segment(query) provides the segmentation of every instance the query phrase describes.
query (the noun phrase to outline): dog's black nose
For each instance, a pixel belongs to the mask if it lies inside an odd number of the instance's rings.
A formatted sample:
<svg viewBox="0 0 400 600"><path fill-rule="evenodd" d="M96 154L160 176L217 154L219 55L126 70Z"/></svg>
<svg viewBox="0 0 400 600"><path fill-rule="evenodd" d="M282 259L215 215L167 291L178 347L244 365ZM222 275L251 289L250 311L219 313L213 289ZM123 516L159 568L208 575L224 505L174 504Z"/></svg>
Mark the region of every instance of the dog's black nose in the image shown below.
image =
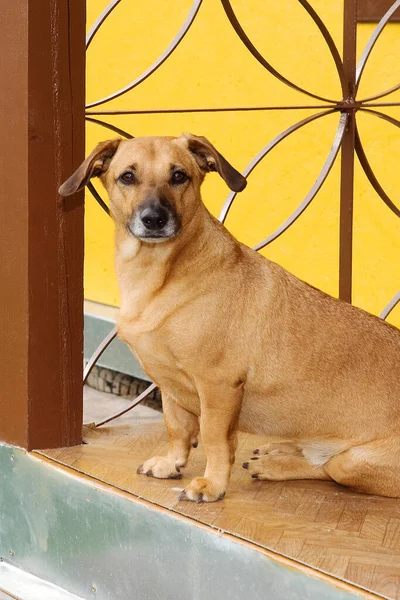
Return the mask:
<svg viewBox="0 0 400 600"><path fill-rule="evenodd" d="M156 203L158 204L151 204L145 207L140 214L140 218L143 224L148 230L153 231L158 231L162 230L168 221L169 217L169 214L166 208L161 205L162 204Z"/></svg>

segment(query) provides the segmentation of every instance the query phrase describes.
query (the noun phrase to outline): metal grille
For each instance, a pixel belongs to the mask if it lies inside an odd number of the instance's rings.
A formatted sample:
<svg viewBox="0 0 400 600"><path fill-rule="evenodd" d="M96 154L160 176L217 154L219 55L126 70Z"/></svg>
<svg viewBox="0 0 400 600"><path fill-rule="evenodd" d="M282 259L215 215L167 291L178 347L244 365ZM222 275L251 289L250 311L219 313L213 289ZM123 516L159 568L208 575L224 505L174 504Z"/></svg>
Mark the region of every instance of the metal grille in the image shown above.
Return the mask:
<svg viewBox="0 0 400 600"><path fill-rule="evenodd" d="M261 161L279 144L294 132L310 123L333 113L338 114L338 124L331 148L320 172L310 190L287 220L278 227L274 232L254 246L254 250L260 250L270 244L290 228L311 203L325 181L340 151L341 155L339 274L339 297L350 303L352 299L354 167L356 155L371 185L385 204L399 218L400 209L388 196L374 172L366 156L357 125L357 114L360 110L400 128L400 121L381 111L383 107L400 106L400 102L386 101L388 96L400 88L399 84L365 98L358 98L359 85L370 54L387 23L400 7L400 0L395 1L380 20L363 51L360 60L356 63L357 19L357 0L344 0L343 29L343 53L340 53L327 27L307 0L297 0L312 19L326 42L335 65L341 89L341 99L327 98L323 93L315 94L291 81L275 69L271 63L260 53L243 28L229 0L220 0L228 20L241 41L254 58L271 74L283 83L311 99L308 104L276 106L250 106L211 108L193 108L146 110L105 110L104 105L138 86L149 77L167 60L188 33L201 7L203 0L195 0L179 32L166 49L148 69L124 87L87 105L86 117L88 121L113 131L124 138L133 138L133 135L104 120L107 115L217 112L238 111L295 111L301 109L314 109L318 112L293 124L270 141L251 161L243 171L243 176L248 177ZM111 13L123 0L112 0L94 24L87 36L87 47ZM117 335L115 327L98 347L85 368L84 377L85 382L93 366L104 351ZM102 425L133 408L155 389L155 384L151 384L127 409L111 416L96 425ZM218 218L224 222L236 198L236 193L230 192ZM380 317L385 319L400 301L400 290L381 312ZM109 214L109 208L90 182L88 188L103 210ZM315 104L316 99L324 104Z"/></svg>

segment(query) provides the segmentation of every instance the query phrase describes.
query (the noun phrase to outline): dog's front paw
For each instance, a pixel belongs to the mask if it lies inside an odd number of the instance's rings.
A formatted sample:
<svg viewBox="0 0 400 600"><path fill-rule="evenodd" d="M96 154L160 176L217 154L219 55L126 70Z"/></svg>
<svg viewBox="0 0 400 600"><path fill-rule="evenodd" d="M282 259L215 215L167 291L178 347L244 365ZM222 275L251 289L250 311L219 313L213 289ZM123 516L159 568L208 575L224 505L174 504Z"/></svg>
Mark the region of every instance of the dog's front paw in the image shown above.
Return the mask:
<svg viewBox="0 0 400 600"><path fill-rule="evenodd" d="M138 467L137 472L139 474L143 474L152 477L164 479L180 479L182 475L178 466L172 461L167 457L155 456L144 463Z"/></svg>
<svg viewBox="0 0 400 600"><path fill-rule="evenodd" d="M204 477L198 477L193 479L189 486L179 495L179 500L186 500L198 502L211 502L220 500L224 498L226 489L222 487L209 479Z"/></svg>

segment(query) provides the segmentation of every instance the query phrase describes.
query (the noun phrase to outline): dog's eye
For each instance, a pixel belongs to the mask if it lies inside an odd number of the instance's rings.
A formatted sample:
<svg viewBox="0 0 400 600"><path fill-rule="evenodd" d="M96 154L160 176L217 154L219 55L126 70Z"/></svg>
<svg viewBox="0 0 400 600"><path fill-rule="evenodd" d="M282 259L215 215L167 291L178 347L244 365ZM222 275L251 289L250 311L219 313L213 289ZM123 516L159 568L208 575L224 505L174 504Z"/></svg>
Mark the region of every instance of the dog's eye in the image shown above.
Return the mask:
<svg viewBox="0 0 400 600"><path fill-rule="evenodd" d="M187 181L188 179L188 177L185 172L181 171L175 171L172 176L171 181L172 184L181 184Z"/></svg>
<svg viewBox="0 0 400 600"><path fill-rule="evenodd" d="M136 181L135 175L130 171L128 171L124 173L118 178L125 184L134 184Z"/></svg>

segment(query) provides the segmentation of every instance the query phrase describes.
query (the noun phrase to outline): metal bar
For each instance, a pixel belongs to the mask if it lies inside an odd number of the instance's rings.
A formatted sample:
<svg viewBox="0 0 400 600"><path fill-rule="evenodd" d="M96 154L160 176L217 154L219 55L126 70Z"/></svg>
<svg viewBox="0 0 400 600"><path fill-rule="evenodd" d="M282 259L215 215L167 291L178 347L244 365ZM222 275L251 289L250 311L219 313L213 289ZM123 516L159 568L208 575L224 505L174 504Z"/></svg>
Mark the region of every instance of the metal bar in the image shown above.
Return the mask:
<svg viewBox="0 0 400 600"><path fill-rule="evenodd" d="M133 89L145 80L159 68L179 45L190 29L203 1L201 0L195 0L185 21L178 33L167 48L152 65L125 87L110 95L87 105L86 108L91 108L110 101L120 96Z"/></svg>
<svg viewBox="0 0 400 600"><path fill-rule="evenodd" d="M102 341L97 348L89 360L84 370L83 379L83 384L85 384L89 375L95 364L100 357L111 343L117 336L117 327L116 325Z"/></svg>
<svg viewBox="0 0 400 600"><path fill-rule="evenodd" d="M365 173L373 188L388 207L396 216L400 217L400 210L392 201L386 193L376 177L370 164L368 160L362 144L357 126L356 125L355 142L355 147L358 158L361 165Z"/></svg>
<svg viewBox="0 0 400 600"><path fill-rule="evenodd" d="M345 72L347 89L344 101L354 108L350 111L346 129L342 140L341 163L340 208L339 263L339 298L351 303L352 297L352 271L353 229L354 168L355 132L355 110L354 106L356 86L356 35L357 13L357 0L344 0L343 48L343 63Z"/></svg>
<svg viewBox="0 0 400 600"><path fill-rule="evenodd" d="M342 142L341 161L340 207L340 228L339 251L339 298L351 303L352 299L352 275L353 229L353 203L354 181L354 160L355 138L355 122L354 115L349 115L348 125Z"/></svg>
<svg viewBox="0 0 400 600"><path fill-rule="evenodd" d="M387 23L396 10L400 7L400 0L396 0L392 6L388 10L379 22L372 34L366 46L358 63L356 70L356 92L358 89L365 66L373 48ZM368 100L369 98L365 99Z"/></svg>
<svg viewBox="0 0 400 600"><path fill-rule="evenodd" d="M380 314L380 318L385 319L389 316L389 315L400 302L400 290L387 305Z"/></svg>
<svg viewBox="0 0 400 600"><path fill-rule="evenodd" d="M109 4L100 15L91 28L88 33L86 37L86 50L87 50L93 39L100 28L107 18L116 7L122 0L112 0Z"/></svg>
<svg viewBox="0 0 400 600"><path fill-rule="evenodd" d="M289 229L289 228L303 213L312 201L324 183L336 159L338 153L341 146L347 123L349 117L346 113L341 115L339 124L335 138L328 156L315 182L305 198L290 217L274 232L264 240L255 246L254 245L254 250L260 250L268 245Z"/></svg>
<svg viewBox="0 0 400 600"><path fill-rule="evenodd" d="M254 169L269 152L292 133L296 131L305 125L319 118L334 113L333 109L312 115L294 124L279 134L260 151L247 166L243 172L243 176L247 178ZM222 208L218 218L223 223L224 223L231 207L237 195L237 192L230 192Z"/></svg>
<svg viewBox="0 0 400 600"><path fill-rule="evenodd" d="M110 216L110 210L109 208L95 188L93 184L89 181L87 185L87 187L95 199L106 214Z"/></svg>
<svg viewBox="0 0 400 600"><path fill-rule="evenodd" d="M197 108L171 109L160 109L138 110L104 111L87 111L85 115L125 115L130 114L134 115L147 114L163 114L196 113L229 112L257 111L282 110L295 110L318 109L328 109L332 108L332 105L316 104L318 105L275 106L245 107L223 107ZM88 119L89 120L96 121L93 119Z"/></svg>
<svg viewBox="0 0 400 600"><path fill-rule="evenodd" d="M113 131L118 134L128 139L133 139L131 138L135 137L125 131L111 124L98 119L95 119L87 116L84 118L88 121L102 126ZM88 113L91 114L96 114L94 113ZM100 114L102 113L97 113Z"/></svg>
<svg viewBox="0 0 400 600"><path fill-rule="evenodd" d="M117 326L115 326L101 342L89 360L84 370L83 379L83 384L84 386L95 364L107 348L117 336ZM134 408L156 389L156 384L152 383L127 407L112 414L102 421L95 423L96 427L99 427L116 419Z"/></svg>
<svg viewBox="0 0 400 600"><path fill-rule="evenodd" d="M368 97L361 100L360 103L365 104L363 103L367 102L381 98L391 94L400 89L400 83L384 91ZM400 103L395 103L396 106Z"/></svg>
<svg viewBox="0 0 400 600"><path fill-rule="evenodd" d="M396 102L376 103L364 103L363 101L362 107L396 107L400 106L400 102Z"/></svg>
<svg viewBox="0 0 400 600"><path fill-rule="evenodd" d="M350 100L355 98L356 84L356 51L357 29L357 0L344 0L343 42L343 64L345 72L346 84L346 94L344 100Z"/></svg>
<svg viewBox="0 0 400 600"><path fill-rule="evenodd" d="M103 420L96 423L95 424L96 427L99 427L116 419L124 414L125 414L131 410L139 404L149 395L157 388L156 384L152 383L127 407L115 413Z"/></svg>
<svg viewBox="0 0 400 600"><path fill-rule="evenodd" d="M362 112L368 113L376 116L391 123L392 124L398 127L400 127L400 121L391 116L386 114L379 111L368 109L361 108Z"/></svg>
<svg viewBox="0 0 400 600"><path fill-rule="evenodd" d="M256 59L261 64L274 76L283 83L296 90L309 96L324 102L336 103L336 100L332 100L312 93L292 82L285 77L279 72L264 58L251 41L240 24L229 0L221 0L225 12L231 24L238 36L249 51Z"/></svg>
<svg viewBox="0 0 400 600"><path fill-rule="evenodd" d="M325 24L311 5L305 0L298 0L309 14L318 28L328 46L335 64L341 85L343 98L345 97L346 91L346 78L343 63L335 43L330 33Z"/></svg>

